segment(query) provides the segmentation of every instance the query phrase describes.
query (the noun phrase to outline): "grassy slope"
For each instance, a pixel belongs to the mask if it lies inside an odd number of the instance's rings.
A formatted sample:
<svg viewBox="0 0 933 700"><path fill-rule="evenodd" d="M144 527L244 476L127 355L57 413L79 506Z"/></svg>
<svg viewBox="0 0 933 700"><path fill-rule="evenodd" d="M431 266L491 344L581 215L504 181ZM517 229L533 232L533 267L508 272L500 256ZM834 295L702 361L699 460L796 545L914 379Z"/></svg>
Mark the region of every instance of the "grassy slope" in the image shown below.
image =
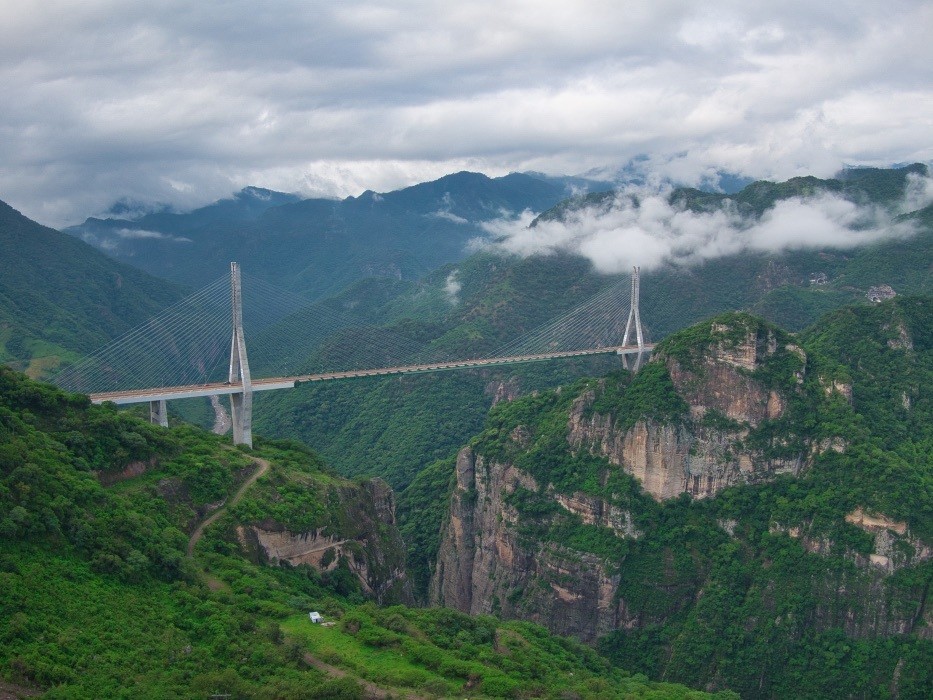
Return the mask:
<svg viewBox="0 0 933 700"><path fill-rule="evenodd" d="M707 695L672 684L657 684L610 667L605 659L571 641L557 639L537 626L476 619L446 610L382 609L363 601L344 567L324 577L305 567L259 567L244 559L228 534L237 521L272 518L294 527L318 527L328 519L327 485L347 482L325 471L317 457L297 445L260 443L256 452L273 466L236 507L208 530L191 560L184 556L187 534L212 504L227 497L252 469L249 455L204 432L184 426L165 431L107 407L90 406L86 399L36 384L0 367L0 620L0 677L22 685L44 688L48 698L181 698L228 692L233 698L363 698L362 680L399 695L412 692L428 697L467 693L474 697L513 697L530 692L553 698L566 691L584 697L701 698ZM341 623L333 628L310 627L305 615L312 608Z"/></svg>

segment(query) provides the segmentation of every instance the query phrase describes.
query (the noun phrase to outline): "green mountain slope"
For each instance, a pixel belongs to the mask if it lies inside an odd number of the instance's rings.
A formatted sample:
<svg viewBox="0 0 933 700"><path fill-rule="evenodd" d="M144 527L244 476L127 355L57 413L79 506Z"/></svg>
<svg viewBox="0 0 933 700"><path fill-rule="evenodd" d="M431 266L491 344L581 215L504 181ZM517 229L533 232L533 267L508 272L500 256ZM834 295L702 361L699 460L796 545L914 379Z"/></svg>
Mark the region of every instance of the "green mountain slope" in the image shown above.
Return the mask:
<svg viewBox="0 0 933 700"><path fill-rule="evenodd" d="M397 489L407 485L416 473L435 460L449 456L479 428L492 401L618 367L619 358L608 356L589 360L556 362L519 367L422 375L388 379L367 379L311 386L303 385L293 391L257 396L254 420L258 430L269 435L294 438L314 446L342 474L381 476ZM455 303L444 290L451 269L446 267L403 295L384 300L376 294L348 295L332 300L337 306L350 301L354 312L374 318L399 318L393 326L403 334L431 340L434 347L453 356L482 356L509 339L530 330L591 297L616 280L596 275L585 260L563 255L522 260L481 253L470 257L455 269L459 289Z"/></svg>
<svg viewBox="0 0 933 700"><path fill-rule="evenodd" d="M399 573L391 552L394 528L385 509L386 493L378 485L348 482L327 471L315 455L294 444L261 442L254 454L232 449L217 437L186 426L162 430L108 407L90 406L85 396L67 395L0 367L0 630L0 679L27 690L40 688L46 698L198 698L220 693L232 698L352 698L402 696L499 698L503 697L698 698L711 696L670 683L653 683L615 668L590 648L551 635L536 625L470 617L450 610L422 610L363 602L364 583L378 581L380 561ZM329 553L319 564L273 565L247 533L286 535L290 532L306 541L328 537ZM262 474L237 504L230 496L249 474ZM189 539L210 512L216 518L199 541ZM308 610L320 610L333 626L310 625ZM372 493L382 493L380 504L366 500Z"/></svg>
<svg viewBox="0 0 933 700"><path fill-rule="evenodd" d="M129 266L114 261L85 243L31 221L0 201L0 245L5 253L0 258L0 362L9 362L35 376L46 375L63 360L77 358L145 320L180 298L179 289Z"/></svg>
<svg viewBox="0 0 933 700"><path fill-rule="evenodd" d="M418 545L409 562L430 575L431 600L474 612L491 609L508 618L546 620L549 628L591 639L617 663L652 675L709 688L728 687L749 698L926 697L933 663L928 592L933 579L933 382L933 299L916 297L834 311L797 338L745 313L724 315L673 334L660 345L653 360L634 378L617 373L495 406L483 429L455 459L439 462L418 476L400 499L400 523L408 541ZM425 575L412 568L417 584L426 585ZM446 508L435 507L445 493L451 494Z"/></svg>
<svg viewBox="0 0 933 700"><path fill-rule="evenodd" d="M187 214L152 214L135 221L91 219L66 231L101 247L110 254L159 276L196 287L225 273L229 260L239 260L247 272L315 298L338 292L356 280L373 276L414 280L444 264L464 258L467 241L483 234L481 222L529 209L542 212L567 195L567 185L517 173L493 179L477 173L462 172L389 193L368 192L341 200L317 199L290 201L278 193L243 192L228 206L213 205Z"/></svg>

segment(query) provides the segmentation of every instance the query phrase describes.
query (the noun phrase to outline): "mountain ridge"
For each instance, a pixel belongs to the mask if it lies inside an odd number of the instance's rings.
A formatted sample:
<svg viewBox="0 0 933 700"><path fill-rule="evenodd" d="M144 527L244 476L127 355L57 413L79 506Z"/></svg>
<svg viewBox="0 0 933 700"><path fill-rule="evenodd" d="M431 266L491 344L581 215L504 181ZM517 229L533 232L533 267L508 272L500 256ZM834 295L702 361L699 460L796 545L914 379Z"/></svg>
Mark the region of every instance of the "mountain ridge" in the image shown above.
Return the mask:
<svg viewBox="0 0 933 700"><path fill-rule="evenodd" d="M542 211L566 196L566 185L516 173L497 178L462 170L435 180L381 194L371 191L343 199L301 198L277 193L259 202L239 216L227 216L232 207L219 202L186 214L155 213L136 220L90 219L65 231L82 238L122 260L137 265L151 273L195 287L205 274L220 273L231 258L250 265L253 274L316 298L337 292L358 279L375 276L413 280L442 265L464 258L468 241L483 234L481 222L509 213L516 215L527 209Z"/></svg>
<svg viewBox="0 0 933 700"><path fill-rule="evenodd" d="M32 221L7 204L0 201L0 246L5 252L0 261L0 360L13 363L36 377L51 372L66 358L75 359L155 314L181 297L181 288L114 260L80 240Z"/></svg>

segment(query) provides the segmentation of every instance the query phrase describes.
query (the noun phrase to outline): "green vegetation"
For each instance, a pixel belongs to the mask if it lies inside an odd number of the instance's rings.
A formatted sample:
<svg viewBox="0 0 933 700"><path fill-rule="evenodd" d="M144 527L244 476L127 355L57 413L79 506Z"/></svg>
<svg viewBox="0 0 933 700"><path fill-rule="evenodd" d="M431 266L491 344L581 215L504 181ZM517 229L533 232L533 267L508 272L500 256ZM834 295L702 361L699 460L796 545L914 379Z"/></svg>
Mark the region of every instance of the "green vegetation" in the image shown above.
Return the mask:
<svg viewBox="0 0 933 700"><path fill-rule="evenodd" d="M542 363L520 367L421 375L387 379L369 379L301 387L294 391L257 396L256 429L270 436L295 438L315 447L335 469L348 476L379 476L401 491L423 469L437 460L449 457L479 431L498 387L523 393L571 381L579 376L599 374L618 366L617 357L603 357L586 360ZM522 260L480 253L459 266L460 302L453 307L443 294L427 295L441 304L433 307L417 294L411 300L417 310L428 314L432 344L441 355L482 356L512 337L535 327L595 294L613 281L598 277L584 260L560 256ZM406 319L402 302L398 299L375 315L401 319L391 328L407 335L418 334L428 321L415 328ZM426 282L427 289L441 290L449 270L443 269ZM357 306L363 305L366 316L375 313L354 295Z"/></svg>
<svg viewBox="0 0 933 700"><path fill-rule="evenodd" d="M471 447L486 459L509 462L534 477L540 489L517 488L504 499L519 515L516 533L529 552L554 545L599 557L608 574L620 577L615 599L624 605L624 624L599 641L598 648L622 667L696 686L729 688L749 697L888 697L894 686L899 697L924 698L932 681L933 645L922 633L933 562L912 556L933 540L933 333L933 299L902 297L879 305L850 307L832 313L798 338L748 314L726 314L671 336L658 347L655 360L632 380L619 373L495 406ZM711 349L730 350L750 338L759 346L777 348L755 371L734 370L780 395L785 406L781 419L764 421L735 444L769 458L807 457L814 446L823 446L800 476L782 475L769 483L729 487L710 499L693 501L685 495L659 504L644 493L637 481L584 448L572 449L567 439L570 407L582 396L585 418L608 417L620 432L644 419L689 430L720 430L740 435L743 425L714 410L694 424L668 374L667 363L676 360L702 382ZM554 495L582 492L628 512L639 537L623 540L608 529L586 524L559 504ZM908 536L896 538L890 556L900 562L892 574L867 564L877 545L873 535L845 520L856 508L906 523ZM438 467L433 482L441 499L450 489ZM427 512L417 526L430 533L435 515ZM893 617L917 627L908 635ZM834 441L842 450L824 448Z"/></svg>
<svg viewBox="0 0 933 700"><path fill-rule="evenodd" d="M357 672L363 678L387 686L447 697L467 693L472 697L503 697L698 698L711 696L668 683L649 683L644 676L632 676L612 668L591 649L575 641L551 636L542 627L522 622L503 623L491 617L472 617L446 609L417 610L398 606L381 609L367 603L344 613L338 627L310 626L304 617L295 616L283 624L284 631L302 641L317 656L334 665ZM732 693L721 693L718 697L732 698Z"/></svg>
<svg viewBox="0 0 933 700"><path fill-rule="evenodd" d="M416 592L423 599L427 590L440 542L440 527L447 514L448 508L447 496L452 488L454 479L454 458L437 461L422 470L399 496L397 512L399 528L407 549L407 568Z"/></svg>
<svg viewBox="0 0 933 700"><path fill-rule="evenodd" d="M321 529L339 537L357 538L353 554L372 564L379 555L392 567L391 536L384 523L375 543L362 531L375 509L366 487L332 475L314 453L295 443L257 440L255 451L233 450L221 439L186 425L165 431L109 406L91 406L85 397L67 394L0 367L0 621L0 678L28 688L41 688L46 698L199 698L226 693L232 698L313 698L354 699L369 696L371 683L396 696L506 698L702 698L707 694L625 673L588 648L529 624L471 617L443 609L380 608L363 600L359 582L344 557L326 574L307 566L262 566L245 558L235 530L243 524ZM197 546L194 558L185 557L188 531L253 471L253 456L267 460L272 466L236 506L225 509ZM311 625L308 610L320 610L336 627Z"/></svg>
<svg viewBox="0 0 933 700"><path fill-rule="evenodd" d="M62 362L75 360L178 300L181 295L175 286L156 279L129 266L115 262L85 243L31 221L0 201L0 247L6 252L0 258L0 362L9 363L35 377L48 377Z"/></svg>

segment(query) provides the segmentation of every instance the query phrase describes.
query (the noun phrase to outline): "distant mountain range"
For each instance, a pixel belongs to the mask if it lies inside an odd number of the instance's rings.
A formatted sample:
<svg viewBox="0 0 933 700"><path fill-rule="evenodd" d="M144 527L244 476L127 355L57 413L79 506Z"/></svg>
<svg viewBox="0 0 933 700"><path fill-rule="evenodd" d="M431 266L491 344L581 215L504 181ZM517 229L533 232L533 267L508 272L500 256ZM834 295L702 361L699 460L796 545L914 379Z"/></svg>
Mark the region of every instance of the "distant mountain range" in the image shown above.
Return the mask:
<svg viewBox="0 0 933 700"><path fill-rule="evenodd" d="M354 384L310 387L260 399L256 422L263 434L298 438L316 447L343 473L379 475L401 489L419 464L423 466L470 438L501 387L519 393L568 380L575 375L601 373L592 366L553 365L546 366L410 378L362 381ZM867 294L872 286L888 285L899 295L930 295L933 289L933 206L903 215L916 223L916 234L849 249L825 247L781 252L746 251L690 265L667 265L641 274L641 315L654 340L723 311L748 309L793 331L801 331L827 312L848 304L869 304ZM547 321L620 279L597 274L587 260L564 253L523 257L498 254L492 248L446 266L418 281L362 280L323 302L341 311L352 311L376 325L395 323L398 332L429 339L464 356L491 351L496 345ZM920 171L914 167L904 170L857 170L848 180L799 178L783 183L757 182L733 197L740 207L763 211L782 199L823 190L847 192L850 197L878 203L902 198L909 173ZM612 204L614 193L598 193L568 200L538 218L570 216L574 207ZM725 195L680 189L673 194L694 208L722 203Z"/></svg>
<svg viewBox="0 0 933 700"><path fill-rule="evenodd" d="M498 178L465 171L389 193L368 192L341 200L308 199L257 188L246 188L234 197L185 214L153 213L137 218L93 218L65 230L118 259L154 274L196 288L225 273L229 260L241 261L244 271L316 298L337 292L354 281L369 277L416 279L442 265L465 258L469 240L486 235L481 223L528 210L538 212L548 209L575 192L611 188L611 184L575 178L557 178L516 173Z"/></svg>

